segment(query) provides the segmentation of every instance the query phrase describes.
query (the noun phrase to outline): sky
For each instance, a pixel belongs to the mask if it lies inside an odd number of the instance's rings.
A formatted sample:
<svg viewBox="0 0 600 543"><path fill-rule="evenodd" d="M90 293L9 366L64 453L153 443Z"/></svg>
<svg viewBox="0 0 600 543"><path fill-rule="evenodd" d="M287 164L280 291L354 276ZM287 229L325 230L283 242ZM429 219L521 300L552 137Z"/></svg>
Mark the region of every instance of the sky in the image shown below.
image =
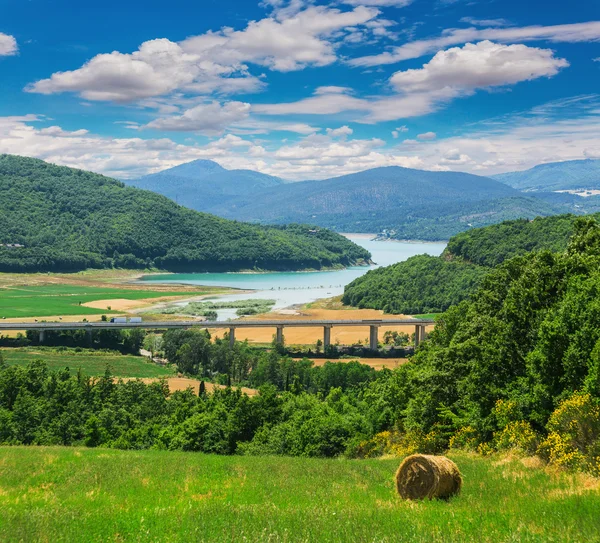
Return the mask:
<svg viewBox="0 0 600 543"><path fill-rule="evenodd" d="M0 152L34 157L123 179L134 178L197 159L212 159L227 168L252 169L291 180L321 179L389 165L431 170L464 171L484 175L527 169L541 163L600 157L600 0L199 0L86 0L0 0Z"/></svg>

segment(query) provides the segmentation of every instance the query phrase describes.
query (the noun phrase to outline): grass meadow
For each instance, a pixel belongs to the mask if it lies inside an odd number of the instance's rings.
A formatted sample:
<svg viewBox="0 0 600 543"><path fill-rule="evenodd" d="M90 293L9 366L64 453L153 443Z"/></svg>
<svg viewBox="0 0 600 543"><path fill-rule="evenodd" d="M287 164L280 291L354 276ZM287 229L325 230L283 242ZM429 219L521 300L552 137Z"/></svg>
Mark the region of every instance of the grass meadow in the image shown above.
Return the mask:
<svg viewBox="0 0 600 543"><path fill-rule="evenodd" d="M172 292L87 286L69 285L45 285L43 286L17 286L0 289L0 318L7 318L82 315L96 315L100 313L112 313L110 311L79 305L100 300L122 299L133 300L142 300L168 297L189 297L193 295L203 295L201 291L196 293L184 292Z"/></svg>
<svg viewBox="0 0 600 543"><path fill-rule="evenodd" d="M104 374L107 366L110 366L111 374L117 377L143 378L172 377L175 373L173 368L158 365L141 356L127 355L117 353L88 350L77 351L73 349L69 349L62 351L56 348L32 347L25 347L21 348L1 348L0 352L7 364L25 366L35 360L43 359L51 371L61 370L68 366L72 372L78 371L80 367L87 376L99 376Z"/></svg>
<svg viewBox="0 0 600 543"><path fill-rule="evenodd" d="M134 451L49 447L0 447L0 540L7 542L27 541L74 542L129 541L184 542L196 541L299 542L522 542L595 542L600 540L600 494L598 480L586 476L546 471L530 459L487 458L461 453L448 455L458 463L465 479L462 494L447 501L403 502L394 493L393 478L400 459L344 460L268 457L231 457L161 451Z"/></svg>

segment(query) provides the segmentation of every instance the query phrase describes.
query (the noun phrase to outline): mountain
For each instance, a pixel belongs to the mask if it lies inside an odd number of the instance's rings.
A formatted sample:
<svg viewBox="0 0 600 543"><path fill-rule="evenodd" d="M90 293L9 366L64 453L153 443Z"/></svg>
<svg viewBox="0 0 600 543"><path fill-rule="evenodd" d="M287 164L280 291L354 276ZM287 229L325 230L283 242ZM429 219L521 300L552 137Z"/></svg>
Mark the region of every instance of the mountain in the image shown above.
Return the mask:
<svg viewBox="0 0 600 543"><path fill-rule="evenodd" d="M222 204L236 196L246 196L250 197L256 192L266 188L281 185L284 181L276 177L249 170L227 170L215 162L208 160L198 160L180 165L155 174L148 175L137 179L123 181L128 185L156 192L174 200L181 205L200 211L207 211L217 203Z"/></svg>
<svg viewBox="0 0 600 543"><path fill-rule="evenodd" d="M188 209L159 194L126 186L118 181L86 171L52 165L40 160L10 155L0 155L0 272L73 271L89 268L120 267L144 268L153 266L170 271L230 271L246 269L297 270L350 265L369 259L371 254L342 236L326 230L298 225L271 227L238 223Z"/></svg>
<svg viewBox="0 0 600 543"><path fill-rule="evenodd" d="M238 197L210 208L211 212L227 218L265 223L308 222L339 231L366 232L380 232L386 229L390 236L400 239L441 240L472 227L484 226L504 220L560 213L569 210L562 204L543 201L524 194L493 179L460 172L435 172L396 167L384 167L320 181L308 181L282 185L258 192L251 197Z"/></svg>
<svg viewBox="0 0 600 543"><path fill-rule="evenodd" d="M538 191L550 191L565 190L600 189L600 160L586 159L544 164L539 165L526 171L497 174L493 178L519 190Z"/></svg>

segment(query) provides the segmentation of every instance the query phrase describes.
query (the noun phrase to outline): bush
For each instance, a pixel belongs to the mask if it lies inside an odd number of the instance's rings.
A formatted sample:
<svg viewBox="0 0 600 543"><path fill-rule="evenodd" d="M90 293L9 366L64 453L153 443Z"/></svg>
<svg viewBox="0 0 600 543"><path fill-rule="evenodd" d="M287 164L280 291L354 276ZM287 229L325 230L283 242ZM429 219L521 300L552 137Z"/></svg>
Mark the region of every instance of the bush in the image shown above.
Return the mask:
<svg viewBox="0 0 600 543"><path fill-rule="evenodd" d="M551 463L556 465L573 469L599 473L600 463L600 401L587 393L576 392L569 398L563 401L551 415L547 425L549 434L539 448L539 453Z"/></svg>
<svg viewBox="0 0 600 543"><path fill-rule="evenodd" d="M510 450L520 452L527 454L533 454L537 451L540 439L538 435L527 421L517 421L508 423L504 429L494 434L494 443L497 450Z"/></svg>

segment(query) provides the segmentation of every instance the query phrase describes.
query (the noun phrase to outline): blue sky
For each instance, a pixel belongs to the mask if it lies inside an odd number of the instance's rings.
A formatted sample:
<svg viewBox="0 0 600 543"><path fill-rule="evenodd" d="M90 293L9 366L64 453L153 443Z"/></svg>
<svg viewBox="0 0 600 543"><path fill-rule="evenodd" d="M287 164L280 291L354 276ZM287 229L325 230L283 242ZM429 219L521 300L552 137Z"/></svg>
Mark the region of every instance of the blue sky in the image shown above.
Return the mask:
<svg viewBox="0 0 600 543"><path fill-rule="evenodd" d="M262 0L144 1L0 0L0 152L23 154L126 179L199 158L213 159L230 168L249 168L291 179L323 178L386 165L471 172L485 175L528 168L543 162L600 157L600 2L444 0Z"/></svg>

